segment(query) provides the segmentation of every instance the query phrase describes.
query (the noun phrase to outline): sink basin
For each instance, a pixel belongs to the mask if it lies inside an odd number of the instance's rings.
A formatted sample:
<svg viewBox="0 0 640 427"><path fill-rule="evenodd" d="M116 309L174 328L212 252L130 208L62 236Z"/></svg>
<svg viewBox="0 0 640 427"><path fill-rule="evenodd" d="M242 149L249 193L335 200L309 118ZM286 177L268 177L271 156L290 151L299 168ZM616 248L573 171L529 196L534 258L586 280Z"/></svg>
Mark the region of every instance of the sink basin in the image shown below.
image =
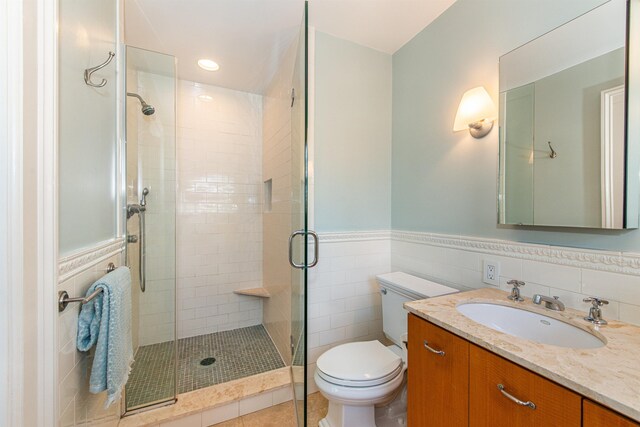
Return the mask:
<svg viewBox="0 0 640 427"><path fill-rule="evenodd" d="M544 344L577 349L591 349L603 347L605 343L598 337L580 328L548 316L509 306L487 303L464 303L456 307L458 311L470 319L483 325L498 331L514 336Z"/></svg>

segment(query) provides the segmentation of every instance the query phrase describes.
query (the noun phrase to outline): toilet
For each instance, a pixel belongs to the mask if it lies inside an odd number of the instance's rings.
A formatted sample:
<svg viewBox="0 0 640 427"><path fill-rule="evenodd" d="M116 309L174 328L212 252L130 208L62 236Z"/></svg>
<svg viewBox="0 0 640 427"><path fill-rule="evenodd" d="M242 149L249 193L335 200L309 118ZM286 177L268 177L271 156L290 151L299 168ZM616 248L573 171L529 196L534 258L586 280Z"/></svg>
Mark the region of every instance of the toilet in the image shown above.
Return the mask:
<svg viewBox="0 0 640 427"><path fill-rule="evenodd" d="M407 340L407 312L402 306L406 302L458 292L458 290L401 272L396 272L377 276L382 298L383 329L385 336L394 344L386 347L377 340L342 344L327 351L318 358L314 379L321 393L329 402L328 415L319 422L319 427L381 427L385 425L401 425L406 416L406 399L404 403L404 413L392 420L385 419L385 412L380 407L407 395L403 392L406 385L404 378L407 367L406 358L406 347L403 341ZM397 414L397 402L394 402L394 410L386 412Z"/></svg>

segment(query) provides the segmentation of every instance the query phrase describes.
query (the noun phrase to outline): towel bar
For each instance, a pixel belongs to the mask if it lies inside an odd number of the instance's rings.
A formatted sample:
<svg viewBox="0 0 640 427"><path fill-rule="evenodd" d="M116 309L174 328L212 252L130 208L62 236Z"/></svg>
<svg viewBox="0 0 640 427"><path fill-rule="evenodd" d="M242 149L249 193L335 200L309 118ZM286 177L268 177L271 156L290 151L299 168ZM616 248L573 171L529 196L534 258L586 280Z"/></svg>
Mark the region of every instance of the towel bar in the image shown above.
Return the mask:
<svg viewBox="0 0 640 427"><path fill-rule="evenodd" d="M59 312L64 311L69 303L76 302L80 302L83 304L85 304L92 300L96 297L102 292L103 288L99 288L88 296L84 297L70 297L67 291L60 291L58 294L58 308ZM113 272L116 268L113 263L109 263L107 267L107 273Z"/></svg>

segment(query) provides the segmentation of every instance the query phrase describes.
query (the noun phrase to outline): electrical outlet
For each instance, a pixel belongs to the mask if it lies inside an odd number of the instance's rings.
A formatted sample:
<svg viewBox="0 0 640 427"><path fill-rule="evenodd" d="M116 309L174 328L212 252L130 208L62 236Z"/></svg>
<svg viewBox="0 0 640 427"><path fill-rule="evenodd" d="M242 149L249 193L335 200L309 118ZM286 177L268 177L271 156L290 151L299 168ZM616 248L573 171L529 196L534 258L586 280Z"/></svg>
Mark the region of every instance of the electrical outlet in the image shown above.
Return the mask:
<svg viewBox="0 0 640 427"><path fill-rule="evenodd" d="M496 287L499 287L500 266L499 262L485 259L483 262L483 282Z"/></svg>

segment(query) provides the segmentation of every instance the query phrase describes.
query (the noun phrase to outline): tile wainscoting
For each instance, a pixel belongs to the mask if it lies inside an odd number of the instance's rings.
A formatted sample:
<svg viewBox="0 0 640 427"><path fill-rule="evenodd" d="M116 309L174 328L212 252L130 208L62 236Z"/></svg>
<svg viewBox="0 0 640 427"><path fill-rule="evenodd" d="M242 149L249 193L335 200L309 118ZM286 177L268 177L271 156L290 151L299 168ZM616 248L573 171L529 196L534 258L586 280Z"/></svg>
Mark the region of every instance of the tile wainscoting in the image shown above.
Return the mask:
<svg viewBox="0 0 640 427"><path fill-rule="evenodd" d="M390 272L390 241L388 232L361 232L359 233L320 233L320 243L319 262L315 268L309 270L308 283L308 393L317 391L313 377L316 359L325 351L337 345L348 342L382 339L382 320L381 301L376 280L376 275Z"/></svg>
<svg viewBox="0 0 640 427"><path fill-rule="evenodd" d="M508 290L507 280L521 279L527 283L522 289L523 295L530 296L536 293L559 296L568 307L588 311L589 305L581 301L586 296L599 296L609 300L610 304L603 308L604 317L640 325L640 254L540 245L454 235L383 230L377 231L334 233L320 233L320 261L315 269L309 270L308 299L308 382L309 393L316 391L313 375L316 359L325 351L341 343L382 338L382 313L375 275L392 271L402 271L429 279L462 290L467 290L490 286L482 282L482 266L485 259L500 262L500 289Z"/></svg>
<svg viewBox="0 0 640 427"><path fill-rule="evenodd" d="M482 282L482 268L484 259L500 262L500 289L510 290L506 282L511 279L523 280L526 284L522 289L523 295L530 296L536 293L551 296L558 296L569 307L587 311L590 305L581 300L589 296L598 296L609 300L609 305L603 307L603 317L640 325L640 254L529 244L510 241L438 234L392 231L391 236L391 269L412 273L462 289L470 289L490 286Z"/></svg>
<svg viewBox="0 0 640 427"><path fill-rule="evenodd" d="M94 395L88 392L89 375L92 359L91 352L85 353L76 350L77 323L80 308L78 304L70 304L64 311L58 314L57 324L58 370L57 376L59 397L58 402L58 425L65 426L87 425L116 426L120 416L120 402L117 402L108 409L104 409L106 392ZM91 284L106 273L106 267L111 261L117 266L123 265L124 257L124 239L116 239L61 259L59 263L58 291L66 290L71 296L84 295Z"/></svg>

